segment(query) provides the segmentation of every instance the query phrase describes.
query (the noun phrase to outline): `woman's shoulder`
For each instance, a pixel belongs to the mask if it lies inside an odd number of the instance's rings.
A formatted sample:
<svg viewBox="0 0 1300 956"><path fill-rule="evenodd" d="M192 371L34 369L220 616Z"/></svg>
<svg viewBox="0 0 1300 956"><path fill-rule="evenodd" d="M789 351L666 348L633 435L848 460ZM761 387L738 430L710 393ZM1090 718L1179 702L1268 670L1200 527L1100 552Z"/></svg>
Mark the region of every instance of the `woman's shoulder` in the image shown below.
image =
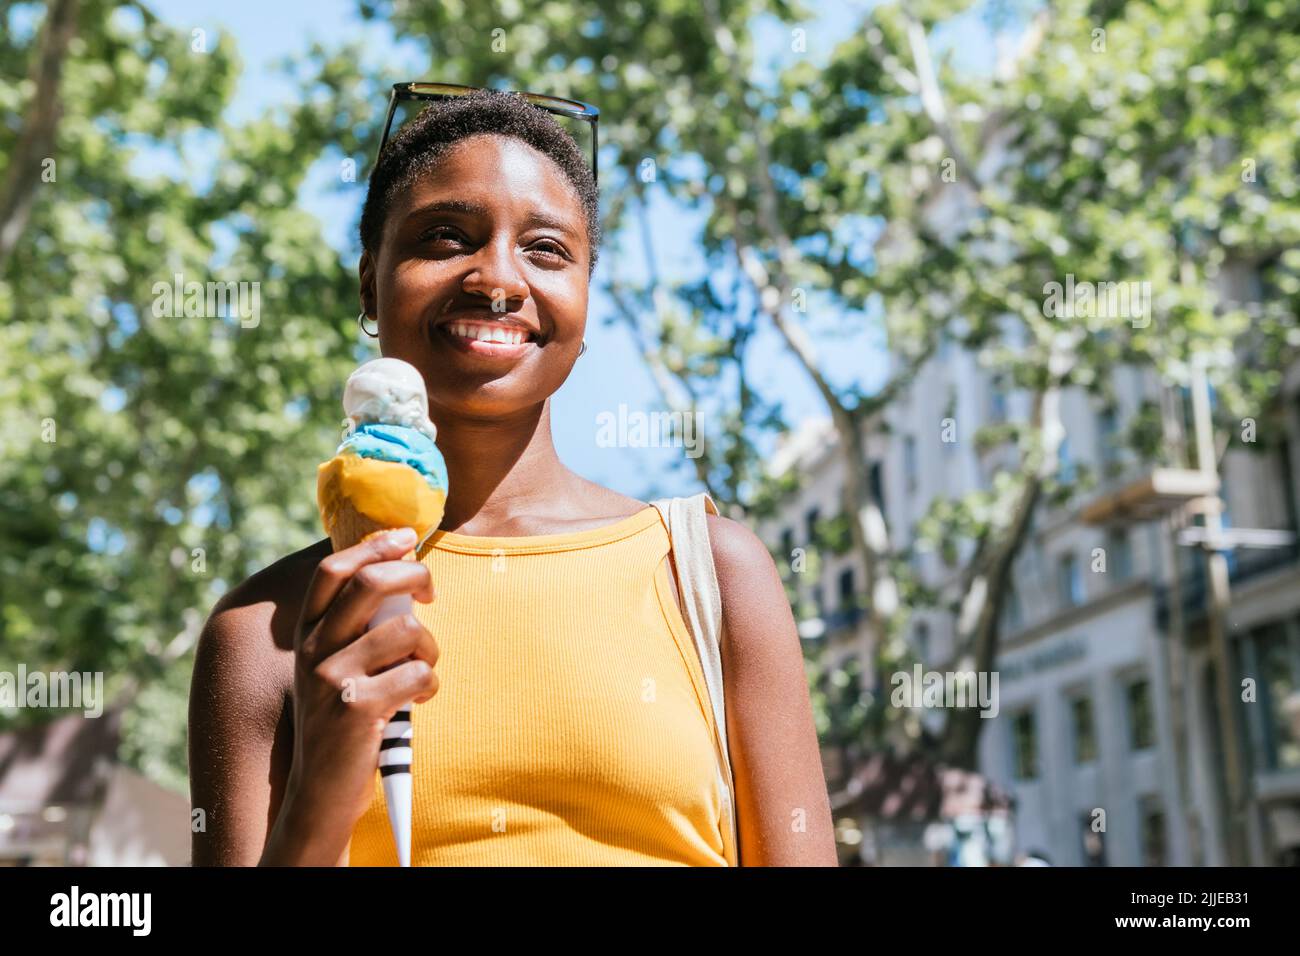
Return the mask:
<svg viewBox="0 0 1300 956"><path fill-rule="evenodd" d="M759 667L776 667L792 653L801 654L795 623L785 587L772 555L759 537L742 522L715 515L707 515L707 521L723 617L724 659L744 659ZM731 692L736 669L733 665L728 685Z"/></svg>
<svg viewBox="0 0 1300 956"><path fill-rule="evenodd" d="M205 799L224 803L249 780L257 779L263 786L271 773L272 803L291 759L292 693L294 671L293 636L301 602L315 565L331 550L328 539L283 557L230 589L216 603L203 628L196 648L189 703L190 787Z"/></svg>
<svg viewBox="0 0 1300 956"><path fill-rule="evenodd" d="M733 602L759 591L765 594L779 594L784 601L784 588L768 548L745 523L719 515L706 514L708 534L720 591L725 605L730 594ZM609 514L631 515L651 505L618 493L594 483L587 483L602 496L601 505Z"/></svg>
<svg viewBox="0 0 1300 956"><path fill-rule="evenodd" d="M770 567L779 581L771 555L766 546L748 526L742 522L716 514L706 513L708 536L720 587L734 579L749 577ZM646 503L620 496L633 504L632 510L648 507Z"/></svg>
<svg viewBox="0 0 1300 956"><path fill-rule="evenodd" d="M251 575L221 596L212 609L199 640L199 664L227 677L239 677L238 673L292 658L294 630L306 591L316 567L332 550L329 539L322 540L284 557ZM257 673L248 673L247 678L256 679Z"/></svg>
<svg viewBox="0 0 1300 956"><path fill-rule="evenodd" d="M784 640L781 628L771 629L765 625L786 619L791 612L784 586L772 555L762 540L743 522L712 514L706 517L724 619L730 639L733 643L741 635L751 635L746 641L756 640L753 635L771 632L778 641ZM756 618L764 620L764 628L754 627Z"/></svg>
<svg viewBox="0 0 1300 956"><path fill-rule="evenodd" d="M722 587L722 578L749 577L768 568L775 572L775 565L767 547L748 526L739 521L719 515L707 514L707 522L710 542L716 570Z"/></svg>

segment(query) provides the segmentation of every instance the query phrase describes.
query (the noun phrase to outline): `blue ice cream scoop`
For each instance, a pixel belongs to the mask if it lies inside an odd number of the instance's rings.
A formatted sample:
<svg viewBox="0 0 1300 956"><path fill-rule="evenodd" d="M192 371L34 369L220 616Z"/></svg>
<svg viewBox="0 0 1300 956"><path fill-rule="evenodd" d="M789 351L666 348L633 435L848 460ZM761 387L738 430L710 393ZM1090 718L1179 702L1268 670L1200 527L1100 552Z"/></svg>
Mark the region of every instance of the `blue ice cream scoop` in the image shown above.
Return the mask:
<svg viewBox="0 0 1300 956"><path fill-rule="evenodd" d="M369 422L359 425L340 445L336 454L352 453L359 456L407 465L419 472L433 489L446 493L448 488L448 476L445 462L433 439L424 432L408 426Z"/></svg>

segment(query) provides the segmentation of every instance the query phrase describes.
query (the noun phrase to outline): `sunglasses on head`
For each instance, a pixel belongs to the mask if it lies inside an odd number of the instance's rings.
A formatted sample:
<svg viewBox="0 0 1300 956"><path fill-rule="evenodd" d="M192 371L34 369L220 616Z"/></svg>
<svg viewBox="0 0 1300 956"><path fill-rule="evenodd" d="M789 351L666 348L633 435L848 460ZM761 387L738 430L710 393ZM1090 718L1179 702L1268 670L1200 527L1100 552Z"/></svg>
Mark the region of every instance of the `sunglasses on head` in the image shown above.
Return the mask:
<svg viewBox="0 0 1300 956"><path fill-rule="evenodd" d="M404 82L393 85L382 139L376 157L376 161L389 139L393 121L399 103L410 101L429 101L455 98L482 89L463 85L431 82ZM594 181L598 181L597 163L599 110L596 106L580 101L524 91L509 91L532 104L553 114L590 122L592 133L591 167Z"/></svg>

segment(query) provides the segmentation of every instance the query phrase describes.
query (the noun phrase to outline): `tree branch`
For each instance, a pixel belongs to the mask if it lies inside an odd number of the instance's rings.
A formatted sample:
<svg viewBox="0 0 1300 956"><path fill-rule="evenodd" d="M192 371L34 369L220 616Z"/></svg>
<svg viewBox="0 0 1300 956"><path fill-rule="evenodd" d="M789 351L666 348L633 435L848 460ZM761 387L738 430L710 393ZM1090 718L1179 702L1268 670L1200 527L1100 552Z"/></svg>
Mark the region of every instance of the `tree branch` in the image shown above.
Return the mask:
<svg viewBox="0 0 1300 956"><path fill-rule="evenodd" d="M59 99L59 89L64 59L77 25L77 0L54 0L47 13L38 54L31 77L35 90L7 168L4 183L0 190L0 272L6 267L9 258L26 228L36 196L43 161L52 152L58 124L62 111Z"/></svg>

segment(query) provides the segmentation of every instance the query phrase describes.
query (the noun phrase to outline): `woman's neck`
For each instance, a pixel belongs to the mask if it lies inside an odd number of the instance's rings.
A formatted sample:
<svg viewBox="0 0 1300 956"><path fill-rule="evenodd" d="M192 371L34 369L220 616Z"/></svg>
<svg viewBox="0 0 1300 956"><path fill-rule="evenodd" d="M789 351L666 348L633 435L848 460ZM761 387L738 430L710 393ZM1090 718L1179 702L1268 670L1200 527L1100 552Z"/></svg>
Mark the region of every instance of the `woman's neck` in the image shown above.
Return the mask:
<svg viewBox="0 0 1300 956"><path fill-rule="evenodd" d="M438 429L437 444L447 464L450 492L441 529L491 537L500 533L520 514L552 512L562 500L573 475L560 460L554 448L550 425L550 404L548 400L507 420L476 421L450 416L435 422Z"/></svg>

